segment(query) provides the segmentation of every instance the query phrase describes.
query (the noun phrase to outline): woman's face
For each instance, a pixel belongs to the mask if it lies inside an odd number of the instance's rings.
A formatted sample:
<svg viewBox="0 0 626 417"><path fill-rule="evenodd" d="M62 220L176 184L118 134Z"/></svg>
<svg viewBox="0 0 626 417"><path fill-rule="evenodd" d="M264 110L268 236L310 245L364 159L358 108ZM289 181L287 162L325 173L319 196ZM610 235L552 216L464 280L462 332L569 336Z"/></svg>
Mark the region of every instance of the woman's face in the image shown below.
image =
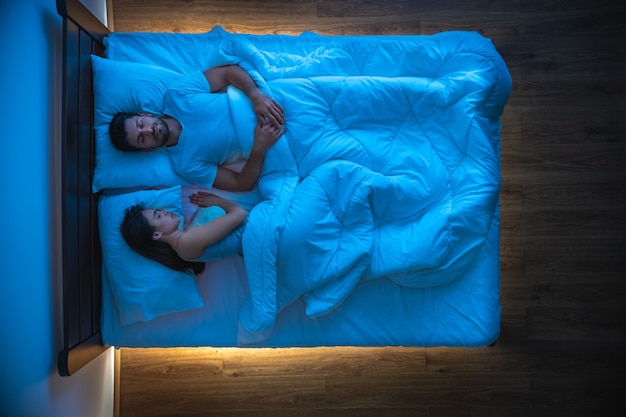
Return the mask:
<svg viewBox="0 0 626 417"><path fill-rule="evenodd" d="M165 210L155 209L143 209L142 214L146 219L150 225L154 228L155 232L159 232L163 234L169 234L177 229L180 221L179 217L175 214Z"/></svg>

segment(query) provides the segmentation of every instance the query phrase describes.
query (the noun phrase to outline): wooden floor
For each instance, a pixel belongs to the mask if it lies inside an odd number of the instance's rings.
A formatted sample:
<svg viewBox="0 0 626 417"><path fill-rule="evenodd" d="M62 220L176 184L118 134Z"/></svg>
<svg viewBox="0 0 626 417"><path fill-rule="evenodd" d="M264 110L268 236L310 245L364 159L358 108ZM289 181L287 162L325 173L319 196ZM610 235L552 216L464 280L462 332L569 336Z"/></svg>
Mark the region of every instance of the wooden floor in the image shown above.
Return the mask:
<svg viewBox="0 0 626 417"><path fill-rule="evenodd" d="M115 31L154 31L205 32L217 24L230 31L257 33L298 33L309 30L327 34L427 34L451 30L473 30L491 38L507 63L513 78L513 91L503 117L502 151L501 300L503 308L501 336L495 346L481 349L336 348L277 350L202 349L194 351L126 349L120 350L120 416L134 416L293 416L430 416L604 416L616 414L626 400L624 357L626 350L625 300L626 228L626 2L605 0L292 0L254 1L234 0L113 0Z"/></svg>

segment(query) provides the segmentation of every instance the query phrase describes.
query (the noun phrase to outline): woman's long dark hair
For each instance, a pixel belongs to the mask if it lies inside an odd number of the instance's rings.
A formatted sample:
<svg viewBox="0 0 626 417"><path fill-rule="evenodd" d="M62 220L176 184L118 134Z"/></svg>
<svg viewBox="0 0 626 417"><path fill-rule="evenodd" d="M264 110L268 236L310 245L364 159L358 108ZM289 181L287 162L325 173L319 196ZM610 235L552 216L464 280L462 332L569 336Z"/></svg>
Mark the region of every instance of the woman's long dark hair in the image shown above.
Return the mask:
<svg viewBox="0 0 626 417"><path fill-rule="evenodd" d="M144 208L140 205L134 205L126 210L124 219L120 227L121 234L130 248L147 258L158 262L172 269L179 271L187 271L191 269L196 275L204 270L205 264L200 262L194 262L185 260L179 257L175 250L168 244L159 240L153 239L154 228L148 222L142 212Z"/></svg>

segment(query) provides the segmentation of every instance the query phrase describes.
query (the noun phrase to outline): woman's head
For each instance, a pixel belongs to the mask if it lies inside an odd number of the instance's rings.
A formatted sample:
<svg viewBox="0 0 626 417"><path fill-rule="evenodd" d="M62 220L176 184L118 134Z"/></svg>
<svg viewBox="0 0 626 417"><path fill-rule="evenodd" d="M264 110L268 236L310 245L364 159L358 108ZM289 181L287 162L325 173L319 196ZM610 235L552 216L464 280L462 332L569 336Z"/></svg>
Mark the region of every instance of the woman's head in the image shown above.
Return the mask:
<svg viewBox="0 0 626 417"><path fill-rule="evenodd" d="M138 253L148 258L156 261L170 268L180 271L191 269L196 273L201 272L204 267L203 263L186 261L179 257L172 247L161 239L162 234L173 228L178 226L179 220L177 216L162 210L154 209L145 209L140 205L134 205L126 210L124 219L120 227L121 234L129 247Z"/></svg>

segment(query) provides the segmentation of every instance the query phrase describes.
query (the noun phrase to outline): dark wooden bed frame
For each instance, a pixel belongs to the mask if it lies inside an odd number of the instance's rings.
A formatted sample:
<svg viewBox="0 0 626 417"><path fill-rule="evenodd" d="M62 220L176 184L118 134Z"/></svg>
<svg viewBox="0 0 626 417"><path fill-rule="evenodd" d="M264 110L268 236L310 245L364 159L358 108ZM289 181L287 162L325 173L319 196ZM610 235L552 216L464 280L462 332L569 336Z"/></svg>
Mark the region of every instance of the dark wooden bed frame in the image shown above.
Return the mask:
<svg viewBox="0 0 626 417"><path fill-rule="evenodd" d="M97 206L99 195L92 193L91 188L95 159L93 120L93 94L91 54L104 55L103 39L110 31L78 0L57 0L57 10L63 19L63 47L62 156L62 222L63 344L63 348L58 357L58 370L60 375L69 376L106 350L107 346L102 346L101 331L101 273L102 259L98 233Z"/></svg>

